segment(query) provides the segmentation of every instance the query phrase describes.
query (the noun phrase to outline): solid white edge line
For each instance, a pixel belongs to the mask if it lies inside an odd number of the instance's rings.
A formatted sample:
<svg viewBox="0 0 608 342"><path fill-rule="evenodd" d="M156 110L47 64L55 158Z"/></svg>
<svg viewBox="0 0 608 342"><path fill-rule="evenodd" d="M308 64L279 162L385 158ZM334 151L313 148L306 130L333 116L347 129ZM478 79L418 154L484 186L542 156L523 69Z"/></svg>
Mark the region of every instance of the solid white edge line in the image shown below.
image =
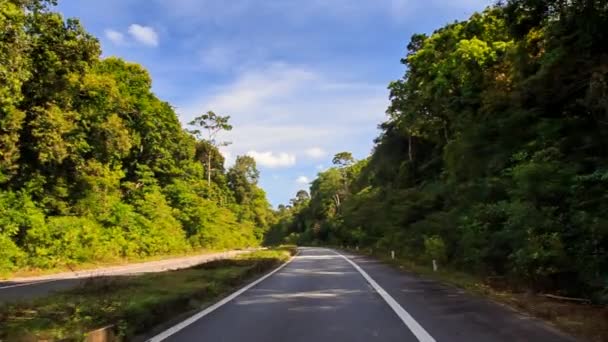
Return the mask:
<svg viewBox="0 0 608 342"><path fill-rule="evenodd" d="M352 265L366 280L374 289L387 303L420 342L435 342L435 340L412 316L389 294L358 265L347 257L336 251L331 250L335 253L340 256Z"/></svg>
<svg viewBox="0 0 608 342"><path fill-rule="evenodd" d="M299 250L295 255L290 258L287 262L281 265L269 273L263 276L242 288L228 296L211 306L181 322L155 336L147 340L147 342L159 342L164 340L209 314L224 305L231 301L243 293L279 271L292 262L299 253Z"/></svg>
<svg viewBox="0 0 608 342"><path fill-rule="evenodd" d="M18 287L28 286L46 283L57 281L63 279L52 279L48 280L43 280L39 281L31 282L16 284L5 286L0 287L0 291L1 290Z"/></svg>

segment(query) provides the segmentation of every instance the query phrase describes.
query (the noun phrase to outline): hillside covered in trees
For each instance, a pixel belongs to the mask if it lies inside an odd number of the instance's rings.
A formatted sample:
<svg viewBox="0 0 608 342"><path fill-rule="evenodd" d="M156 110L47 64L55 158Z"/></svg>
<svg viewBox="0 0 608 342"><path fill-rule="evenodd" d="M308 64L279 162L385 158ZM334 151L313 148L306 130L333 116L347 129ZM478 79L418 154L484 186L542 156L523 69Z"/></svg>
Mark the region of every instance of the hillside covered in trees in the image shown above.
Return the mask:
<svg viewBox="0 0 608 342"><path fill-rule="evenodd" d="M272 228L268 239L367 247L383 250L395 250L400 255L428 264L433 259L444 265L479 275L503 277L516 286L591 298L600 303L608 300L608 2L594 0L509 0L491 7L465 21L449 24L428 35L414 34L401 61L406 67L405 76L389 85L391 104L370 158L356 162L348 152L336 155L333 168L319 174L308 193L301 190L291 204L281 208L279 223Z"/></svg>
<svg viewBox="0 0 608 342"><path fill-rule="evenodd" d="M0 273L23 267L48 268L72 264L184 252L202 248L235 248L259 244L273 216L264 192L257 185L259 173L252 157L241 156L230 170L224 170L224 159L218 151L217 131L231 129L227 119L212 112L202 115L191 123L203 130L188 132L183 129L171 105L157 98L151 91L151 77L141 66L115 58L101 59L99 41L86 32L75 18L66 20L52 10L53 0L9 0L0 2Z"/></svg>

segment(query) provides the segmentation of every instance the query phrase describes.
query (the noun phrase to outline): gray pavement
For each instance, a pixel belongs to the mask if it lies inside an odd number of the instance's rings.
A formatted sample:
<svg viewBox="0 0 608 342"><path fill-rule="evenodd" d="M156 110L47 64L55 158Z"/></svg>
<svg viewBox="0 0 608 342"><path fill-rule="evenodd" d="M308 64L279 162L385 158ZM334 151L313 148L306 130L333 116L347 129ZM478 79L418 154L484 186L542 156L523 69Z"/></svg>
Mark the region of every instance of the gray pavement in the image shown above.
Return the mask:
<svg viewBox="0 0 608 342"><path fill-rule="evenodd" d="M374 279L438 341L447 341L460 342L479 341L522 342L526 341L543 342L561 342L574 341L576 340L556 330L545 323L482 297L469 294L463 290L421 277L411 273L395 269L374 259L360 256L347 255Z"/></svg>
<svg viewBox="0 0 608 342"><path fill-rule="evenodd" d="M27 277L13 278L0 281L0 304L4 302L12 302L28 300L44 296L57 291L67 290L82 284L92 278L162 272L172 270L187 268L211 261L221 259L230 258L237 255L250 252L252 250L241 250L237 251L232 251L175 258L153 261L85 270L58 273L34 277Z"/></svg>
<svg viewBox="0 0 608 342"><path fill-rule="evenodd" d="M418 341L403 320L353 266L333 251L320 248L302 248L299 255L287 266L234 299L172 335L166 341L209 341L228 342L305 341L328 342L351 341ZM560 342L573 340L542 323L484 299L467 294L462 291L397 270L370 259L357 256L346 255L357 264L411 316L431 337L425 341L517 341Z"/></svg>

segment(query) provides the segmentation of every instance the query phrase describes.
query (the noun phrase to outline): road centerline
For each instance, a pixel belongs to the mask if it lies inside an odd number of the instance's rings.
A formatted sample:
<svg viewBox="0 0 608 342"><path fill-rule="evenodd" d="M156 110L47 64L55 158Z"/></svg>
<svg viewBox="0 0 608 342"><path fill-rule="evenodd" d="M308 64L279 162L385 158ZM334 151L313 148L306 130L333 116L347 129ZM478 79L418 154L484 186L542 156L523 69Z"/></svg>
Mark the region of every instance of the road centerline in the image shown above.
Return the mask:
<svg viewBox="0 0 608 342"><path fill-rule="evenodd" d="M330 251L340 256L355 268L363 277L385 301L397 315L401 320L420 342L436 342L434 338L404 309L398 302L358 265L347 257L337 251L331 250Z"/></svg>

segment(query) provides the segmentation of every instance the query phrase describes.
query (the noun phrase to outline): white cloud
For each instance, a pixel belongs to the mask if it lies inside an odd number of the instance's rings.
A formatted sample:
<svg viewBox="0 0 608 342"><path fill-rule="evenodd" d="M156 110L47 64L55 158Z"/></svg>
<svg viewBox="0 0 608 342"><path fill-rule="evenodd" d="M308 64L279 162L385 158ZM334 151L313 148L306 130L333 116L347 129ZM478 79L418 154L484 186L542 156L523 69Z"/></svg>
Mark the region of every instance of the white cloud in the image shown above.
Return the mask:
<svg viewBox="0 0 608 342"><path fill-rule="evenodd" d="M309 184L311 182L309 178L305 176L301 176L297 178L296 181L299 184Z"/></svg>
<svg viewBox="0 0 608 342"><path fill-rule="evenodd" d="M321 164L320 164L316 166L316 169L320 171L324 170L325 168L325 166Z"/></svg>
<svg viewBox="0 0 608 342"><path fill-rule="evenodd" d="M354 152L367 153L377 125L385 119L384 113L388 103L385 83L375 84L356 82L321 71L314 70L308 67L277 62L244 69L233 81L210 90L203 89L200 96L187 103L178 104L177 110L183 123L188 122L195 116L204 111L212 110L221 115L230 115L234 130L222 133L220 139L234 142L229 148L233 155L243 154L249 151L300 151L312 159L321 158L322 152L326 155L328 150L350 150Z"/></svg>
<svg viewBox="0 0 608 342"><path fill-rule="evenodd" d="M106 38L116 45L123 45L125 42L125 38L123 33L110 29L106 29L104 33L105 33Z"/></svg>
<svg viewBox="0 0 608 342"><path fill-rule="evenodd" d="M295 165L296 161L296 156L291 154L285 153L274 153L270 151L264 152L258 152L253 150L246 153L248 155L254 158L259 165L270 168L287 167Z"/></svg>
<svg viewBox="0 0 608 342"><path fill-rule="evenodd" d="M316 159L318 159L323 157L326 155L326 151L323 149L319 147L312 147L314 148L310 148L305 151L305 154L311 158Z"/></svg>
<svg viewBox="0 0 608 342"><path fill-rule="evenodd" d="M128 33L137 41L145 45L157 47L159 43L158 35L152 27L139 25L137 24L133 24L129 26Z"/></svg>
<svg viewBox="0 0 608 342"><path fill-rule="evenodd" d="M316 75L308 70L279 62L275 62L263 68L247 71L240 75L238 79L233 83L225 87L220 88L218 94L211 99L207 105L215 110L227 112L232 112L249 111L253 107L262 105L270 100L290 93L301 85L311 80L315 79Z"/></svg>

